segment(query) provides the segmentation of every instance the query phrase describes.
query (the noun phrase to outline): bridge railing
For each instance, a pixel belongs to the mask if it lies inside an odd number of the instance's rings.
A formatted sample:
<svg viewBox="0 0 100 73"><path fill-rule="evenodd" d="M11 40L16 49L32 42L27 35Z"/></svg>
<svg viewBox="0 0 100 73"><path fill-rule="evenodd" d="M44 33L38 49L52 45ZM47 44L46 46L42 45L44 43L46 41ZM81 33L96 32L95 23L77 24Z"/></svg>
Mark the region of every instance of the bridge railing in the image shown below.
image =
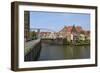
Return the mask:
<svg viewBox="0 0 100 73"><path fill-rule="evenodd" d="M37 59L40 53L41 47L41 40L39 39L35 39L37 40L33 40L26 42L25 41L24 52L24 57L25 59L23 60L28 61L32 61Z"/></svg>

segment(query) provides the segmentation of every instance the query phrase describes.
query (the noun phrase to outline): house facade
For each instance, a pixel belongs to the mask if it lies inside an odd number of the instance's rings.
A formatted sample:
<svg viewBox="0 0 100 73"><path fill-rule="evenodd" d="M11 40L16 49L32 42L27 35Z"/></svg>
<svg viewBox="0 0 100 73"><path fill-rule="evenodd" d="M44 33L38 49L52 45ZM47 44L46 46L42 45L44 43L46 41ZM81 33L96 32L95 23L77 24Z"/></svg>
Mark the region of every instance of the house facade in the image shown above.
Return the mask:
<svg viewBox="0 0 100 73"><path fill-rule="evenodd" d="M70 42L71 41L83 40L83 41L87 39L88 41L90 38L90 31L82 30L84 29L80 26L76 26L74 25L72 26L64 26L64 28L63 28L58 32L40 32L40 37L43 39L55 39L57 38L68 39L66 40Z"/></svg>
<svg viewBox="0 0 100 73"><path fill-rule="evenodd" d="M66 40L70 42L70 41L83 40L83 41L87 39L89 40L90 38L90 31L82 30L84 29L80 26L76 26L75 25L71 26L64 26L64 28L60 31L59 32L64 34L59 34L63 36L63 38L64 38L68 39Z"/></svg>

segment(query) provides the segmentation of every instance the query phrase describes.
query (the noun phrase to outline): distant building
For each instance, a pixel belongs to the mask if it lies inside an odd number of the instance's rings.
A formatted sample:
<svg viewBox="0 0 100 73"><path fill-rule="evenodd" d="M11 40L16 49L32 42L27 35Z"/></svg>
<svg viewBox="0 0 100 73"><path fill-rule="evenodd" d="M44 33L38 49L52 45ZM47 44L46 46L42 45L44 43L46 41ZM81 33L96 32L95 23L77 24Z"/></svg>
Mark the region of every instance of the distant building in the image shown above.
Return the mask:
<svg viewBox="0 0 100 73"><path fill-rule="evenodd" d="M76 25L73 25L71 31L71 35L73 35L73 40L71 41L74 41L78 40L79 34L80 32L77 31L80 30L76 27L74 26Z"/></svg>
<svg viewBox="0 0 100 73"><path fill-rule="evenodd" d="M90 40L90 31L85 31L85 32L86 37L84 37L88 40Z"/></svg>
<svg viewBox="0 0 100 73"><path fill-rule="evenodd" d="M48 38L52 39L56 39L56 34L53 32L51 32L48 37Z"/></svg>
<svg viewBox="0 0 100 73"><path fill-rule="evenodd" d="M30 20L29 22L30 18L29 11L24 11L24 38L26 42L30 37L30 32L29 34L30 28Z"/></svg>
<svg viewBox="0 0 100 73"><path fill-rule="evenodd" d="M43 39L48 38L51 33L52 32L41 32L39 33L41 38Z"/></svg>
<svg viewBox="0 0 100 73"><path fill-rule="evenodd" d="M43 39L53 39L60 38L65 39L63 38L68 39L66 40L70 42L71 41L83 40L83 41L87 39L89 40L90 38L90 31L83 30L81 26L77 26L73 25L74 26L64 26L64 28L61 28L63 29L58 32L40 32L40 37Z"/></svg>
<svg viewBox="0 0 100 73"><path fill-rule="evenodd" d="M64 37L62 38L66 38L68 42L69 41L75 41L79 39L79 40L83 40L91 38L90 37L90 32L82 29L82 27L73 25L74 26L64 26L64 28L60 31L58 32L60 36L61 35ZM60 34L61 33L63 34Z"/></svg>
<svg viewBox="0 0 100 73"><path fill-rule="evenodd" d="M85 35L84 34L80 34L79 36L79 40L80 40L84 41L85 39Z"/></svg>

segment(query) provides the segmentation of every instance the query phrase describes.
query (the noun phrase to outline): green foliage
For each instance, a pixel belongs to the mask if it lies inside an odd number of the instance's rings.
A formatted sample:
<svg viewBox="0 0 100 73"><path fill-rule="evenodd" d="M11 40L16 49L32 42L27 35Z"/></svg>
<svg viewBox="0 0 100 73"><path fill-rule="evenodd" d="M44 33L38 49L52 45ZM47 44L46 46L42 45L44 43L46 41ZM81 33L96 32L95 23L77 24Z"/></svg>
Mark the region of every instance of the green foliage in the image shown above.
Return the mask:
<svg viewBox="0 0 100 73"><path fill-rule="evenodd" d="M35 31L31 31L33 32L30 32L30 36L32 40L37 39L37 35Z"/></svg>
<svg viewBox="0 0 100 73"><path fill-rule="evenodd" d="M34 30L32 33L32 37L36 36L36 32Z"/></svg>
<svg viewBox="0 0 100 73"><path fill-rule="evenodd" d="M85 41L77 39L73 44L73 41L68 41L67 39L63 39L63 45L67 45L65 44L70 45L89 45L90 44L90 40L83 40Z"/></svg>
<svg viewBox="0 0 100 73"><path fill-rule="evenodd" d="M65 38L64 37L63 42L64 46L66 44L71 45L72 43L73 42L69 41Z"/></svg>

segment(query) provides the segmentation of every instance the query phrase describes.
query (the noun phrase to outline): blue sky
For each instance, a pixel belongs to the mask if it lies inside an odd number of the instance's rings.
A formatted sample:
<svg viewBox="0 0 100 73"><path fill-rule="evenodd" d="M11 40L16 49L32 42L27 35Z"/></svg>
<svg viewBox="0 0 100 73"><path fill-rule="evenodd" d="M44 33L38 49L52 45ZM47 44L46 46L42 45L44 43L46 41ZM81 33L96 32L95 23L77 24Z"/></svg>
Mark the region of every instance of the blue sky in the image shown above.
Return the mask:
<svg viewBox="0 0 100 73"><path fill-rule="evenodd" d="M54 31L59 31L65 26L70 26L74 25L77 26L77 25L82 27L82 28L86 30L90 30L90 14L75 13L69 13L65 12L67 13L63 12L43 12L35 11L31 11L30 14L30 28L43 28L50 29Z"/></svg>

